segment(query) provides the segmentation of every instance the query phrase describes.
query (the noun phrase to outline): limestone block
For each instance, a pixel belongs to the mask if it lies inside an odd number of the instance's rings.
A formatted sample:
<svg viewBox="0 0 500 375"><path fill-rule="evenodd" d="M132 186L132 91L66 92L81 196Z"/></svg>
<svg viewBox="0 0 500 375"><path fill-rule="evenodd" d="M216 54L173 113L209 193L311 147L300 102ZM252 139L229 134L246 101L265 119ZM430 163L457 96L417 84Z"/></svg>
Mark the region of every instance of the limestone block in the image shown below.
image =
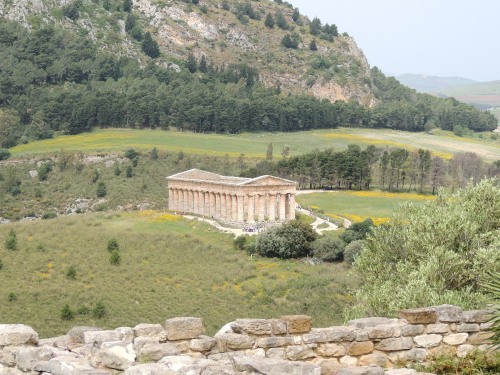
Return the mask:
<svg viewBox="0 0 500 375"><path fill-rule="evenodd" d="M361 366L379 366L385 368L387 365L388 360L386 356L382 353L375 353L364 355L362 355L359 359L358 365Z"/></svg>
<svg viewBox="0 0 500 375"><path fill-rule="evenodd" d="M484 323L481 323L480 326L480 330L483 331L487 330L491 330L492 326L493 326L493 322L488 322Z"/></svg>
<svg viewBox="0 0 500 375"><path fill-rule="evenodd" d="M346 366L357 366L358 362L358 359L354 357L348 356L344 356L339 359L339 363Z"/></svg>
<svg viewBox="0 0 500 375"><path fill-rule="evenodd" d="M17 367L23 371L29 371L33 370L37 362L42 361L48 361L54 356L55 352L55 348L45 347L20 347L16 354Z"/></svg>
<svg viewBox="0 0 500 375"><path fill-rule="evenodd" d="M133 366L124 371L122 375L173 375L178 373L172 370L169 370L164 364L152 363L148 363L146 364L142 364Z"/></svg>
<svg viewBox="0 0 500 375"><path fill-rule="evenodd" d="M456 327L456 331L457 333L470 332L478 332L480 329L480 325L476 323L465 323L461 324L458 324Z"/></svg>
<svg viewBox="0 0 500 375"><path fill-rule="evenodd" d="M439 322L450 323L456 323L462 321L462 314L463 310L459 307L451 305L443 304L445 305L433 306L437 313L437 318Z"/></svg>
<svg viewBox="0 0 500 375"><path fill-rule="evenodd" d="M141 337L145 336L154 338L161 342L166 340L166 333L163 327L159 324L151 324L141 323L134 327L133 329L135 337Z"/></svg>
<svg viewBox="0 0 500 375"><path fill-rule="evenodd" d="M43 339L39 339L38 346L46 346L65 349L64 348L79 346L74 342L73 341L69 335L64 335L60 336ZM80 344L83 340L82 336L82 341L80 341Z"/></svg>
<svg viewBox="0 0 500 375"><path fill-rule="evenodd" d="M464 344L466 341L469 335L466 333L456 333L458 334L454 334L448 335L443 337L443 341L445 344L454 346Z"/></svg>
<svg viewBox="0 0 500 375"><path fill-rule="evenodd" d="M275 335L280 335L287 334L287 324L284 320L280 319L269 319L270 324L271 322L272 330L272 334Z"/></svg>
<svg viewBox="0 0 500 375"><path fill-rule="evenodd" d="M425 329L424 325L420 324L413 324L411 325L407 325L402 328L402 336L415 336L424 333Z"/></svg>
<svg viewBox="0 0 500 375"><path fill-rule="evenodd" d="M37 333L30 327L26 325L20 324L0 324L0 347L5 346L28 345L36 345L39 339Z"/></svg>
<svg viewBox="0 0 500 375"><path fill-rule="evenodd" d="M479 332L471 334L468 339L468 343L472 345L476 345L487 344L491 343L490 339L494 334L493 332L485 331L481 331L483 332Z"/></svg>
<svg viewBox="0 0 500 375"><path fill-rule="evenodd" d="M73 342L78 343L84 343L84 333L88 331L101 331L102 329L97 327L89 326L77 326L70 329L67 334L68 334Z"/></svg>
<svg viewBox="0 0 500 375"><path fill-rule="evenodd" d="M367 341L369 340L368 331L364 330L362 331L357 331L356 334L356 341Z"/></svg>
<svg viewBox="0 0 500 375"><path fill-rule="evenodd" d="M231 327L235 333L243 333L253 335L268 335L272 333L272 325L270 321L263 319L238 319L232 323L231 322Z"/></svg>
<svg viewBox="0 0 500 375"><path fill-rule="evenodd" d="M427 334L423 335L415 336L413 339L416 345L416 346L420 347L429 348L437 346L442 342L443 336L436 334Z"/></svg>
<svg viewBox="0 0 500 375"><path fill-rule="evenodd" d="M91 345L99 347L105 342L110 342L121 341L121 334L115 330L100 330L96 331L83 331L83 342L87 345Z"/></svg>
<svg viewBox="0 0 500 375"><path fill-rule="evenodd" d="M349 327L339 326L337 327L331 327L325 330L327 337L327 342L353 341L357 338L357 333L355 327Z"/></svg>
<svg viewBox="0 0 500 375"><path fill-rule="evenodd" d="M429 334L435 334L448 333L449 331L449 325L447 324L442 323L438 323L436 324L429 324L426 329L426 333Z"/></svg>
<svg viewBox="0 0 500 375"><path fill-rule="evenodd" d="M328 341L327 336L327 330L329 329L313 329L307 334L302 335L302 339L305 344L312 343L322 343Z"/></svg>
<svg viewBox="0 0 500 375"><path fill-rule="evenodd" d="M426 349L414 348L409 350L397 352L391 352L387 354L390 361L394 363L399 362L424 362L427 357L427 353Z"/></svg>
<svg viewBox="0 0 500 375"><path fill-rule="evenodd" d="M428 324L435 323L437 319L437 313L436 309L432 308L417 308L415 309L411 309L401 310L399 313L399 318L407 320L409 324Z"/></svg>
<svg viewBox="0 0 500 375"><path fill-rule="evenodd" d="M190 340L184 340L186 341L175 342L174 344L179 351L183 353L185 353L189 351L190 349Z"/></svg>
<svg viewBox="0 0 500 375"><path fill-rule="evenodd" d="M458 346L457 351L457 356L461 358L463 358L470 352L475 350L476 349L475 346L466 344L464 345L462 345Z"/></svg>
<svg viewBox="0 0 500 375"><path fill-rule="evenodd" d="M337 359L324 359L316 358L318 359L313 359L311 362L321 367L321 374L324 375L336 375L338 371L341 367Z"/></svg>
<svg viewBox="0 0 500 375"><path fill-rule="evenodd" d="M146 358L154 361L158 361L162 358L166 356L178 355L182 352L175 344L169 343L155 343L153 344L145 345L137 352L137 356L141 359L145 359Z"/></svg>
<svg viewBox="0 0 500 375"><path fill-rule="evenodd" d="M366 354L368 354L373 351L374 347L374 346L373 342L369 341L364 341L366 342L354 342L349 345L347 349L347 354L353 356L358 356Z"/></svg>
<svg viewBox="0 0 500 375"><path fill-rule="evenodd" d="M393 337L394 332L394 328L392 326L382 325L378 325L380 326L372 327L368 327L367 329L368 335L370 339L382 339L386 338Z"/></svg>
<svg viewBox="0 0 500 375"><path fill-rule="evenodd" d="M119 336L121 342L132 343L134 338L134 331L132 328L128 327L118 327L120 328L116 328L115 330Z"/></svg>
<svg viewBox="0 0 500 375"><path fill-rule="evenodd" d="M294 345L294 341L293 337L279 337L273 336L275 337L265 337L257 339L256 345L260 348L266 348L264 349L271 348L282 347L287 346Z"/></svg>
<svg viewBox="0 0 500 375"><path fill-rule="evenodd" d="M20 348L21 347L16 347L13 346L9 347L4 347L2 351L0 348L0 364L2 364L8 366L15 366L16 364L16 359L17 353Z"/></svg>
<svg viewBox="0 0 500 375"><path fill-rule="evenodd" d="M412 369L402 368L398 368L400 369L393 369L387 370L385 371L385 375L418 375L418 373L416 370Z"/></svg>
<svg viewBox="0 0 500 375"><path fill-rule="evenodd" d="M135 338L133 342L134 348L134 350L138 353L141 351L143 347L150 345L159 344L159 340L155 338L146 336L140 336Z"/></svg>
<svg viewBox="0 0 500 375"><path fill-rule="evenodd" d="M37 371L47 372L53 375L83 375L81 374L90 375L111 375L111 372L100 369L99 370L91 366L88 360L82 357L77 358L70 356L59 356L49 360L47 363L43 361L38 363L35 369Z"/></svg>
<svg viewBox="0 0 500 375"><path fill-rule="evenodd" d="M488 321L489 319L489 312L486 310L471 310L469 311L463 311L462 315L463 317L463 321L466 323L484 323Z"/></svg>
<svg viewBox="0 0 500 375"><path fill-rule="evenodd" d="M348 321L348 325L361 329L368 327L374 327L379 325L395 323L398 322L398 319L392 319L384 317L372 317L368 318L364 318L356 319Z"/></svg>
<svg viewBox="0 0 500 375"><path fill-rule="evenodd" d="M26 375L26 373L19 370L17 368L7 367L0 364L0 375Z"/></svg>
<svg viewBox="0 0 500 375"><path fill-rule="evenodd" d="M226 347L231 350L248 349L252 348L255 342L253 338L247 335L232 333L228 333L217 336L217 339L221 341L224 345Z"/></svg>
<svg viewBox="0 0 500 375"><path fill-rule="evenodd" d="M188 375L189 374L224 375L235 374L228 359L222 359L219 363L213 360L202 358L192 358L188 356L168 356L161 359L158 363L166 365L167 369L175 371L175 373Z"/></svg>
<svg viewBox="0 0 500 375"><path fill-rule="evenodd" d="M316 357L316 354L313 349L315 347L313 343L309 345L300 345L288 346L286 349L286 355L289 360L296 361L303 360Z"/></svg>
<svg viewBox="0 0 500 375"><path fill-rule="evenodd" d="M172 341L179 340L191 339L196 338L204 333L203 322L201 318L189 317L179 317L166 320L165 329L167 335L167 339Z"/></svg>
<svg viewBox="0 0 500 375"><path fill-rule="evenodd" d="M321 356L326 357L338 357L343 356L347 354L347 351L345 347L341 345L337 344L329 343L325 343L327 344L320 344L317 349L317 353Z"/></svg>
<svg viewBox="0 0 500 375"><path fill-rule="evenodd" d="M434 358L438 356L448 356L452 357L456 355L457 348L453 346L440 345L438 346L427 349L428 354L430 358Z"/></svg>
<svg viewBox="0 0 500 375"><path fill-rule="evenodd" d="M408 337L404 337L400 338L388 338L383 340L376 344L376 349L383 351L397 351L408 350L413 347L413 343L412 338Z"/></svg>
<svg viewBox="0 0 500 375"><path fill-rule="evenodd" d="M269 348L266 352L266 357L271 358L286 359L286 352L285 348Z"/></svg>
<svg viewBox="0 0 500 375"><path fill-rule="evenodd" d="M135 352L132 344L127 344L119 342L113 343L103 343L99 352L98 358L101 363L107 367L110 368L123 371L129 367L133 366L136 358L136 352Z"/></svg>
<svg viewBox="0 0 500 375"><path fill-rule="evenodd" d="M247 356L251 356L265 358L266 356L265 350L262 348L259 348L255 349L249 349L245 351L245 355Z"/></svg>
<svg viewBox="0 0 500 375"><path fill-rule="evenodd" d="M197 352L204 352L212 350L216 345L217 343L217 339L207 336L201 336L197 339L195 339L191 340L190 345L190 349Z"/></svg>
<svg viewBox="0 0 500 375"><path fill-rule="evenodd" d="M312 320L310 316L304 315L289 315L285 316L282 316L281 319L286 322L287 326L288 333L292 334L295 333L307 333L311 330L312 324Z"/></svg>
<svg viewBox="0 0 500 375"><path fill-rule="evenodd" d="M238 373L253 374L264 374L287 375L321 375L321 367L310 363L302 362L294 362L286 361L275 358L263 358L243 356L232 357L234 368Z"/></svg>
<svg viewBox="0 0 500 375"><path fill-rule="evenodd" d="M383 368L376 366L371 366L367 367L347 368L346 368L339 370L338 375L384 375L385 372Z"/></svg>

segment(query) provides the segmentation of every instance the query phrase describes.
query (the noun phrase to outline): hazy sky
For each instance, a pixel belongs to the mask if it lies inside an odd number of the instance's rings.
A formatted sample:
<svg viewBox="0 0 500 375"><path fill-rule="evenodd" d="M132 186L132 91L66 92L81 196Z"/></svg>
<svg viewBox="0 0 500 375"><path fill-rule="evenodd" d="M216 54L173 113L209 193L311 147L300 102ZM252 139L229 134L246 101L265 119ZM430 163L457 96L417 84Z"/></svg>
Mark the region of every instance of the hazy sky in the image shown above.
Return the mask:
<svg viewBox="0 0 500 375"><path fill-rule="evenodd" d="M287 0L311 19L317 15L323 23L333 23L337 25L340 32L347 32L353 36L366 55L371 66L377 66L383 71L390 74L417 73L450 77L458 76L481 81L500 80L500 0Z"/></svg>

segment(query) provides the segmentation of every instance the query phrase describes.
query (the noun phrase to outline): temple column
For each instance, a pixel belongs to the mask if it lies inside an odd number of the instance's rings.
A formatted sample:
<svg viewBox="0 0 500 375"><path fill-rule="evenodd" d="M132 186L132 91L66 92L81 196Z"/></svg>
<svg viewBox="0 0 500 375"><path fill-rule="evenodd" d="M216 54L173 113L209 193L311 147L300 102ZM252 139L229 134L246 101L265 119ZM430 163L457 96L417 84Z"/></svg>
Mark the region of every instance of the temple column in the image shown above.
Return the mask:
<svg viewBox="0 0 500 375"><path fill-rule="evenodd" d="M199 214L199 195L198 197L199 192L197 191L193 191L193 213L198 214Z"/></svg>
<svg viewBox="0 0 500 375"><path fill-rule="evenodd" d="M204 216L210 217L210 205L209 196L210 198L209 192L204 192L205 206Z"/></svg>
<svg viewBox="0 0 500 375"><path fill-rule="evenodd" d="M199 211L200 215L205 215L205 198L204 193L203 191L199 191Z"/></svg>
<svg viewBox="0 0 500 375"><path fill-rule="evenodd" d="M286 194L280 193L279 202L279 218L281 221L285 221L287 217L286 216Z"/></svg>
<svg viewBox="0 0 500 375"><path fill-rule="evenodd" d="M269 214L268 215L269 217L269 221L272 222L276 221L276 193L273 193L269 195L269 206L268 210Z"/></svg>
<svg viewBox="0 0 500 375"><path fill-rule="evenodd" d="M238 195L237 198L238 211L237 214L237 221L241 223L242 222L244 221L244 196Z"/></svg>
<svg viewBox="0 0 500 375"><path fill-rule="evenodd" d="M265 194L259 194L258 197L258 206L257 204L258 210L258 220L259 222L263 222L265 219Z"/></svg>
<svg viewBox="0 0 500 375"><path fill-rule="evenodd" d="M173 190L174 189L170 188L168 190L168 209L171 210L172 210L174 205L173 204Z"/></svg>
<svg viewBox="0 0 500 375"><path fill-rule="evenodd" d="M295 197L293 194L289 193L287 196L286 212L287 212L286 218L287 220L291 220L295 219Z"/></svg>
<svg viewBox="0 0 500 375"><path fill-rule="evenodd" d="M231 214L231 220L233 221L237 221L238 204L236 195L231 195L231 207L232 205Z"/></svg>
<svg viewBox="0 0 500 375"><path fill-rule="evenodd" d="M213 192L209 192L208 194L209 198L209 203L208 216L213 217L215 213L215 196Z"/></svg>
<svg viewBox="0 0 500 375"><path fill-rule="evenodd" d="M248 196L248 202L247 211L248 213L247 217L247 221L251 223L255 222L255 212L254 208L255 202L254 196Z"/></svg>
<svg viewBox="0 0 500 375"><path fill-rule="evenodd" d="M215 213L214 217L217 219L220 219L221 215L221 194L219 193L215 193Z"/></svg>
<svg viewBox="0 0 500 375"><path fill-rule="evenodd" d="M179 205L178 207L180 211L184 211L184 191L185 190L181 189L179 191Z"/></svg>

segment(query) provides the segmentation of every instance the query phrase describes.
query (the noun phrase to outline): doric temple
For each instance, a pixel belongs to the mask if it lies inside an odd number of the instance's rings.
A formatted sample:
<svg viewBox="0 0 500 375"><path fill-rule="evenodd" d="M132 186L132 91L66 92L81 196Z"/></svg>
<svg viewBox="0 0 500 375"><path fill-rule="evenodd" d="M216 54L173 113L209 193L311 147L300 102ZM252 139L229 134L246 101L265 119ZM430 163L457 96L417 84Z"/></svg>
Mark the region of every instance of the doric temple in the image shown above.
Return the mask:
<svg viewBox="0 0 500 375"><path fill-rule="evenodd" d="M252 178L225 176L197 169L192 169L167 177L169 192L169 209L198 214L204 216L213 218L221 222L234 225L242 225L246 223L265 222L282 222L295 219L295 204L296 182L268 175Z"/></svg>

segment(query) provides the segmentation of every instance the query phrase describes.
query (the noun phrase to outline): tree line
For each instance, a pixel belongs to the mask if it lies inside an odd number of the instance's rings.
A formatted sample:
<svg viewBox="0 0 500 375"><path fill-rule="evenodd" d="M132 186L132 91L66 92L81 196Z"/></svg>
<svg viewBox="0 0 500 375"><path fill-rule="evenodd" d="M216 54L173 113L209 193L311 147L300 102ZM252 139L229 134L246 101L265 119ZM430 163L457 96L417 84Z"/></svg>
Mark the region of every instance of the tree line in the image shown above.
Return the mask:
<svg viewBox="0 0 500 375"><path fill-rule="evenodd" d="M20 142L51 137L55 132L73 134L89 131L94 127L174 128L199 132L236 133L244 131L297 131L322 128L353 127L387 128L411 131L421 131L434 127L451 130L458 126L476 131L493 130L498 122L492 115L452 99L441 99L419 94L403 86L393 78L386 78L377 68L373 68L370 83L380 104L371 109L353 101L333 103L304 94L283 93L280 87L266 87L260 82L258 70L245 64L215 66L204 58L196 59L193 55L185 62L179 72L159 66L152 61L144 67L131 58L116 56L100 50L88 37L65 32L47 24L30 32L17 23L0 19L0 147L10 147Z"/></svg>
<svg viewBox="0 0 500 375"><path fill-rule="evenodd" d="M364 149L357 145L349 145L347 149L342 151L336 151L329 149L322 151L317 150L303 155L288 157L284 148L281 160L275 161L268 148L267 159L241 173L245 177L254 177L265 174L271 174L296 181L299 189L333 189L366 190L373 184L390 191L404 191L431 192L435 194L440 187L463 188L472 180L474 184L485 178L500 176L500 160L490 164L484 163L478 155L471 152L457 153L449 161L433 154L428 150L421 149L410 151L403 148L381 148L371 145Z"/></svg>

